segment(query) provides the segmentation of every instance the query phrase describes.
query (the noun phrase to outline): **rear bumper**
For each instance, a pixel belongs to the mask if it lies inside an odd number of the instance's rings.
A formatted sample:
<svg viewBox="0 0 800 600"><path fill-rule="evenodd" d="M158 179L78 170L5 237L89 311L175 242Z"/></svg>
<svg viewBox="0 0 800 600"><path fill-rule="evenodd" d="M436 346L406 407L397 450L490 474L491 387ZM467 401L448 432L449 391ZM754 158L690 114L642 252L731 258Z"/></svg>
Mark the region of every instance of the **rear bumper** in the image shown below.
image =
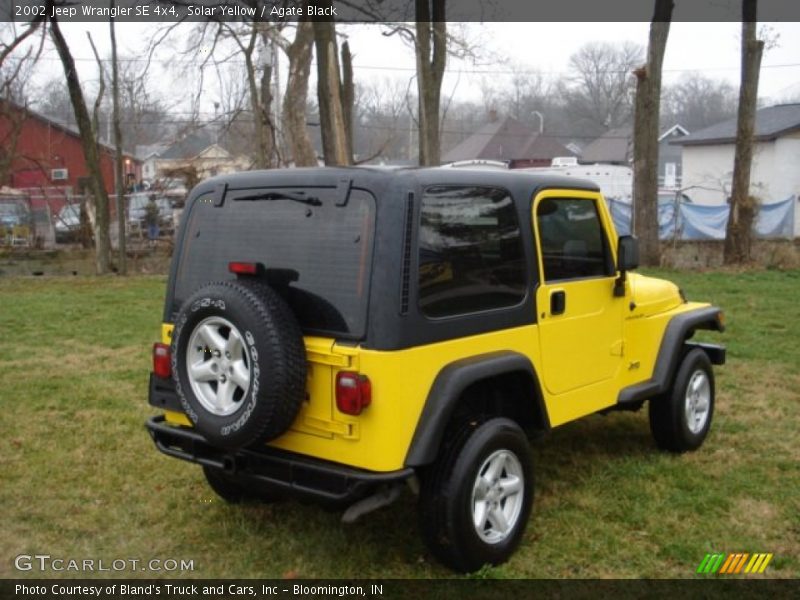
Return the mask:
<svg viewBox="0 0 800 600"><path fill-rule="evenodd" d="M266 446L258 450L243 449L232 451L209 445L203 437L191 429L166 424L164 416L154 416L147 421L146 426L158 450L166 455L203 465L222 469L255 488L266 485L281 490L290 495L343 504L355 501L381 485L407 480L415 472L409 468L383 473L370 472L291 453Z"/></svg>

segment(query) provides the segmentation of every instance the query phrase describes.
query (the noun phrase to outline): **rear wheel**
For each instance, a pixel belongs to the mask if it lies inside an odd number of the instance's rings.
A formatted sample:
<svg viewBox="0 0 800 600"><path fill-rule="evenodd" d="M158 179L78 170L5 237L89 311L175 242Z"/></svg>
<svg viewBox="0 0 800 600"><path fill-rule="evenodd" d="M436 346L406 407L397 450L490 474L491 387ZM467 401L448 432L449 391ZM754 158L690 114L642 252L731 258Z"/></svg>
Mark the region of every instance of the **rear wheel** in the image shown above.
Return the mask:
<svg viewBox="0 0 800 600"><path fill-rule="evenodd" d="M448 567L461 572L475 571L486 564L496 565L505 562L515 550L521 540L531 511L533 496L533 473L528 442L524 433L516 423L506 418L474 419L462 425L445 445L438 459L423 476L420 498L420 519L422 536L433 554Z"/></svg>
<svg viewBox="0 0 800 600"><path fill-rule="evenodd" d="M649 412L651 432L659 448L672 452L681 453L697 449L702 445L710 429L714 410L715 389L712 365L706 353L698 347L687 353L680 364L672 388L663 396L650 401Z"/></svg>

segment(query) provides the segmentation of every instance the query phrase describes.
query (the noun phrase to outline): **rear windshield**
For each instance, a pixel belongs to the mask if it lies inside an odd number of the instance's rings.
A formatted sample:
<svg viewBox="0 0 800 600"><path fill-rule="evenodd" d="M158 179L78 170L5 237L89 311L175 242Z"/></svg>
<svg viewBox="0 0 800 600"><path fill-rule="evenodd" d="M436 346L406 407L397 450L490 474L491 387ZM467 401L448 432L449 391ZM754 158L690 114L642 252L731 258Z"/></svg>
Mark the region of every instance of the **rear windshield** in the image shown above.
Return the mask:
<svg viewBox="0 0 800 600"><path fill-rule="evenodd" d="M198 198L192 205L185 228L173 299L173 312L197 289L208 282L236 279L227 269L230 262L256 262L262 265L265 280L288 301L305 333L329 334L354 338L363 337L365 327L374 227L375 202L371 193L353 188L345 206L336 206L338 199L333 188L305 188L306 195L317 198L315 205L299 201L297 189L263 188L228 192L223 207L214 207L211 194ZM267 199L243 199L265 194ZM296 199L281 197L282 190Z"/></svg>

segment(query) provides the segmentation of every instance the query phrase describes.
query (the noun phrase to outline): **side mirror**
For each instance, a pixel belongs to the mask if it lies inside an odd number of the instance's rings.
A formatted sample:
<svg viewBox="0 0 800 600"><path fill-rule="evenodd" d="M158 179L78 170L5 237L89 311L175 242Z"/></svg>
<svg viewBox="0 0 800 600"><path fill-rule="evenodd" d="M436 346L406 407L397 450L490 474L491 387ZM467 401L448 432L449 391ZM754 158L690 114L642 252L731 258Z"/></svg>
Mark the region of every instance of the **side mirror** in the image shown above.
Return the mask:
<svg viewBox="0 0 800 600"><path fill-rule="evenodd" d="M627 271L636 269L639 265L639 254L638 239L630 235L619 236L618 244L617 259L617 270L621 273Z"/></svg>
<svg viewBox="0 0 800 600"><path fill-rule="evenodd" d="M619 275L615 282L614 293L615 297L623 297L625 293L626 272L635 269L639 266L639 254L638 241L636 237L629 235L619 236L617 252L617 268Z"/></svg>

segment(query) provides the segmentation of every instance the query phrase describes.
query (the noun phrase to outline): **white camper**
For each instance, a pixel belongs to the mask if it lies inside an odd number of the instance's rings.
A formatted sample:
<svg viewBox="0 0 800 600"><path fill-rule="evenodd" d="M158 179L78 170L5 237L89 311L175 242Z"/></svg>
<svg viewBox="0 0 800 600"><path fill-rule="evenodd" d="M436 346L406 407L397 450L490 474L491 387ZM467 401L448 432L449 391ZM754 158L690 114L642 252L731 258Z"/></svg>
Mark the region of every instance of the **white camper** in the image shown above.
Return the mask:
<svg viewBox="0 0 800 600"><path fill-rule="evenodd" d="M532 167L519 170L551 175L559 175L593 181L600 187L601 191L605 197L630 203L632 199L633 185L633 171L629 166L597 163L593 164L578 164L574 157L557 157L552 160L550 167Z"/></svg>

